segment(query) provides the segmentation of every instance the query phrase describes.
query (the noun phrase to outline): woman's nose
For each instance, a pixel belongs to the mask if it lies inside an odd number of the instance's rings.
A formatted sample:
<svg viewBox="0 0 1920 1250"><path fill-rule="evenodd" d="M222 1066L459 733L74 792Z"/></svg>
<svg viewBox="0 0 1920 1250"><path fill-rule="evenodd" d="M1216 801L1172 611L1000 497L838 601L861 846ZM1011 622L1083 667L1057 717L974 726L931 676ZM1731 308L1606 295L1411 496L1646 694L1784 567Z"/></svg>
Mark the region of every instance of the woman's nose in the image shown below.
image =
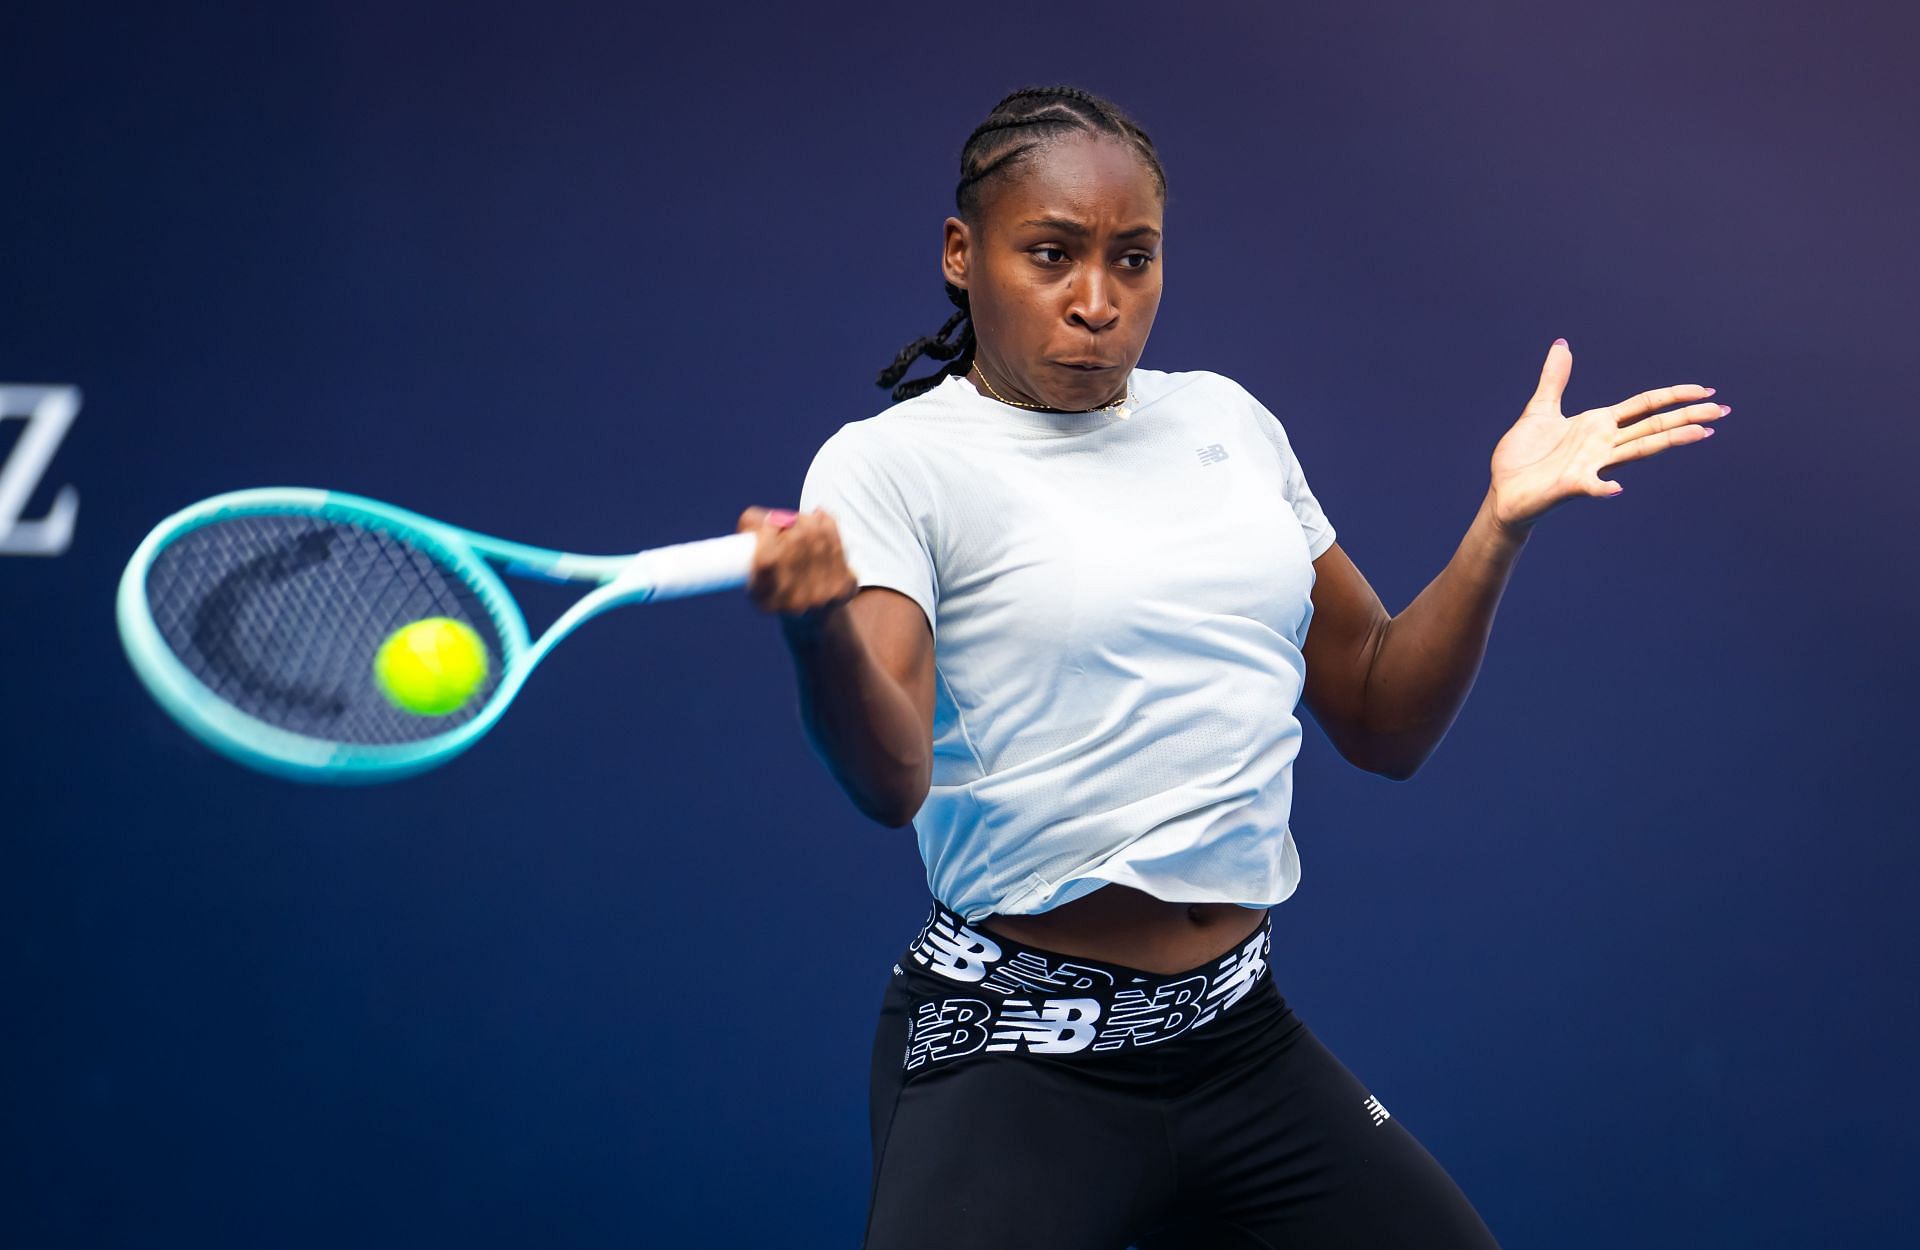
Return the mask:
<svg viewBox="0 0 1920 1250"><path fill-rule="evenodd" d="M1112 324L1119 314L1119 310L1112 297L1111 278L1098 267L1087 267L1073 285L1071 302L1067 314L1069 320L1082 324L1091 330L1101 330Z"/></svg>

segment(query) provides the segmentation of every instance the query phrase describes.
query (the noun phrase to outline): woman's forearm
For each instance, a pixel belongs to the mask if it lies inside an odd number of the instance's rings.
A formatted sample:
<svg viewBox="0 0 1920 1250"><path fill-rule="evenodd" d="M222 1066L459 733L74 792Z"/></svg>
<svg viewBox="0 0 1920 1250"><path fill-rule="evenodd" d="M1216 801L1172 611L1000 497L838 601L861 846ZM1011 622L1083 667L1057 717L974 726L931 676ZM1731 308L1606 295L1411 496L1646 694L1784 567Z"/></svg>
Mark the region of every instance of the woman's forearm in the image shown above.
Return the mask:
<svg viewBox="0 0 1920 1250"><path fill-rule="evenodd" d="M1400 781L1412 776L1438 746L1456 718L1479 671L1498 604L1530 528L1505 527L1494 519L1490 490L1449 564L1387 627L1369 671L1366 688L1366 724L1372 740L1371 756L1379 762L1374 771Z"/></svg>
<svg viewBox="0 0 1920 1250"><path fill-rule="evenodd" d="M862 637L850 602L813 612L782 617L783 632L794 661L802 721L812 747L855 805L867 816L891 828L908 824L927 795L931 771L930 746L924 742L924 727L906 691L873 656Z"/></svg>

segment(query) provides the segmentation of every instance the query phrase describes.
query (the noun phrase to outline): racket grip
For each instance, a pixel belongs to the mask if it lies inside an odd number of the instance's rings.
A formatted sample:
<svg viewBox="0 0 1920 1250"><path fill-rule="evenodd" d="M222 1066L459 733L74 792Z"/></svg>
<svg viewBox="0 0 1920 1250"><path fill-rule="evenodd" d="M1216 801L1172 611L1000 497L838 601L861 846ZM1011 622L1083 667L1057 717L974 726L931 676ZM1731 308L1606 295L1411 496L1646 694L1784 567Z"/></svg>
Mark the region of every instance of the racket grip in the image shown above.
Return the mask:
<svg viewBox="0 0 1920 1250"><path fill-rule="evenodd" d="M685 597L738 588L746 584L757 542L757 534L752 531L654 548L636 555L614 584L635 592L637 597L652 601Z"/></svg>

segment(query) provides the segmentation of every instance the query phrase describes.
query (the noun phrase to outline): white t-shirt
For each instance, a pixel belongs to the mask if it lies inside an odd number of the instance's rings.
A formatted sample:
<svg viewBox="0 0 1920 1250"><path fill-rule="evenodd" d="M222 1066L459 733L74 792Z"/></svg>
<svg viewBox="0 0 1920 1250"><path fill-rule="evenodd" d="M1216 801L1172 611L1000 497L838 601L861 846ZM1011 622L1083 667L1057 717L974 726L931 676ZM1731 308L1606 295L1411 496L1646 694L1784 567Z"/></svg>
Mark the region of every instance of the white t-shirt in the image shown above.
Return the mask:
<svg viewBox="0 0 1920 1250"><path fill-rule="evenodd" d="M936 683L931 791L913 820L933 896L969 920L1046 911L1114 882L1169 900L1274 905L1294 892L1301 872L1288 821L1301 726L1297 718L1316 559L1336 540L1278 420L1240 385L1216 373L1135 370L1132 415L1037 412L994 401L959 377L835 432L816 453L800 495L801 510L824 507L834 518L859 585L890 587L920 604L934 630Z"/></svg>

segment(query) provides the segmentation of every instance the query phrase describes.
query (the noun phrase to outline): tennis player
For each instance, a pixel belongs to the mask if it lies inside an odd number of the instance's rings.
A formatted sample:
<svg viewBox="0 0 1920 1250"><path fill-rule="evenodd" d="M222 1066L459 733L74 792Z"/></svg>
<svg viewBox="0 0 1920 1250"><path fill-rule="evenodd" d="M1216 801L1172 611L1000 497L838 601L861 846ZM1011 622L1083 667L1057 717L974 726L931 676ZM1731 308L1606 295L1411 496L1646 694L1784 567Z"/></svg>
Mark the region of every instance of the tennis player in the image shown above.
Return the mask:
<svg viewBox="0 0 1920 1250"><path fill-rule="evenodd" d="M1476 676L1499 598L1532 525L1561 502L1619 491L1601 470L1706 437L1724 409L1704 386L1668 386L1566 419L1559 410L1572 355L1556 340L1525 411L1493 451L1489 491L1450 563L1406 609L1391 616L1339 545L1279 419L1227 376L1138 369L1162 292L1164 173L1148 136L1111 103L1076 88L1016 90L967 139L940 260L954 313L937 334L911 342L880 378L897 403L828 437L808 470L798 512L748 508L738 528L760 532L747 591L783 624L811 744L860 810L886 826L915 826L933 897L926 922L890 969L871 1064L873 1171L867 1250L1489 1247L1495 1238L1440 1164L1290 1010L1272 976L1269 908L1290 896L1301 872L1288 822L1302 701L1349 763L1392 779L1410 778L1446 734ZM934 375L901 381L920 356L947 363Z"/></svg>

